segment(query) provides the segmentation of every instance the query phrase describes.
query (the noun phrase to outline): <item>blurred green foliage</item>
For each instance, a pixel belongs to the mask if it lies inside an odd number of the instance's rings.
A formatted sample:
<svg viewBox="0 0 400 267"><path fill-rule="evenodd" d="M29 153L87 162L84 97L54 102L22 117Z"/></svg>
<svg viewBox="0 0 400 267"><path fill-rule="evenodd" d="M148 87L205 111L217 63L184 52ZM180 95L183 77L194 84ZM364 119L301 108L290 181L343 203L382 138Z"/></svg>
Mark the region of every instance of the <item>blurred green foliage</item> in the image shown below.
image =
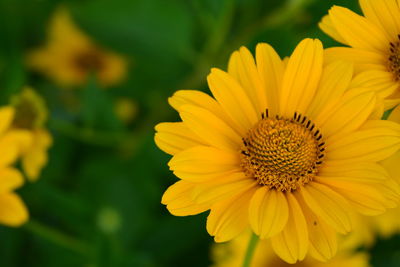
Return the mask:
<svg viewBox="0 0 400 267"><path fill-rule="evenodd" d="M274 46L282 57L287 56L298 42L305 37L319 37L327 47L336 44L318 29L317 23L333 4L359 9L356 0L290 0L286 1L240 0L81 0L69 1L47 0L0 0L0 104L6 104L10 96L27 84L32 86L44 96L50 110L51 118L48 126L54 136L54 144L50 152L50 160L38 182L26 184L20 191L31 213L31 222L19 229L0 227L0 266L26 266L37 267L58 266L206 266L210 264L209 247L212 242L205 229L206 215L181 218L170 215L160 202L163 191L177 179L167 169L168 156L156 148L153 139L153 125L162 121L178 121L178 116L167 104L167 98L177 89L206 89L206 76L211 66L225 67L230 53L244 44L253 50L257 42L267 42ZM103 46L125 55L130 64L129 75L125 82L108 90L100 90L95 79L89 79L85 87L74 90L65 90L26 68L24 61L27 52L45 42L47 23L52 12L60 4L67 5L81 29ZM377 266L399 266L400 252L398 238L387 241L380 241L373 251L372 262ZM138 104L138 113L135 120L128 124L121 123L114 112L113 103L119 96L133 99Z"/></svg>

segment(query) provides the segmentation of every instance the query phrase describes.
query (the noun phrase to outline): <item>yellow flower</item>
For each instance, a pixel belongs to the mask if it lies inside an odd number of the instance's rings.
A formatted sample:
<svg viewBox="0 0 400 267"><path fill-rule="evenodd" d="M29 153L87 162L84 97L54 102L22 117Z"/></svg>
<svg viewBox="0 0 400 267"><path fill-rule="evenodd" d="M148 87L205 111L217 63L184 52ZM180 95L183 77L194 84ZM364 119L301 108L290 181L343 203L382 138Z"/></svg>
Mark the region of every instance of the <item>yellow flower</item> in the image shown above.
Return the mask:
<svg viewBox="0 0 400 267"><path fill-rule="evenodd" d="M14 110L10 107L2 107L0 110L0 148L1 152L0 161L0 223L6 225L16 227L26 222L28 218L28 212L24 204L18 195L13 192L16 189L20 187L23 183L23 178L19 171L11 166L16 160L18 156L18 143L13 141L16 137L14 133L7 130L9 128L14 116Z"/></svg>
<svg viewBox="0 0 400 267"><path fill-rule="evenodd" d="M369 256L363 252L355 252L353 248L341 249L335 257L325 264L307 256L304 261L294 264L289 264L283 261L275 255L269 243L264 240L260 240L257 245L251 263L250 267L264 267L268 266L275 267L287 267L291 266L306 267L344 267L348 266L355 267L368 267ZM238 237L231 241L223 244L213 244L211 253L214 264L211 266L216 267L238 267L242 266L250 236L249 232L245 232Z"/></svg>
<svg viewBox="0 0 400 267"><path fill-rule="evenodd" d="M126 62L122 57L112 52L105 50L97 45L87 36L76 27L71 18L66 8L58 8L50 22L47 44L44 47L36 50L29 54L28 59L28 65L49 77L63 86L68 86L81 85L85 83L91 73L94 73L101 84L105 86L116 84L122 80L126 71Z"/></svg>
<svg viewBox="0 0 400 267"><path fill-rule="evenodd" d="M156 128L155 142L164 151L174 156L168 164L175 175L181 179L166 191L161 201L172 214L179 216L194 215L210 209L206 229L219 242L230 241L250 225L253 231L263 239L271 239L273 249L281 258L290 263L303 260L308 252L315 258L323 261L333 257L336 251L336 232L345 233L351 231L351 212L356 211L374 216L397 204L400 189L387 184L392 181L386 171L378 162L398 151L400 144L400 125L389 121L370 120L370 116L375 115L376 98L371 89L358 87L353 84L353 70L351 64L339 61L324 65L323 48L319 40L304 39L297 47L285 65L273 49L268 44L259 44L256 49L256 58L244 47L233 53L229 63L228 73L218 69L212 69L208 79L209 87L215 99L204 93L192 90L177 91L168 101L180 114L183 122L171 123L160 123Z"/></svg>
<svg viewBox="0 0 400 267"><path fill-rule="evenodd" d="M338 41L351 47L335 47L326 50L326 61L341 59L352 60L355 64L355 70L360 76L354 80L359 79L358 84L361 86L370 86L374 87L380 97L385 98L385 109L390 109L400 102L400 2L395 0L361 0L359 1L364 17L354 13L346 8L335 6L330 9L329 14L323 18L319 25L323 31Z"/></svg>
<svg viewBox="0 0 400 267"><path fill-rule="evenodd" d="M121 97L115 101L115 105L114 108L115 113L120 120L126 124L128 124L132 122L135 118L138 112L138 107L135 101L132 100L126 97Z"/></svg>
<svg viewBox="0 0 400 267"><path fill-rule="evenodd" d="M17 134L18 141L20 145L20 154L22 161L22 166L27 177L31 181L37 180L40 175L41 170L48 162L47 151L52 142L52 138L49 132L44 127L48 115L44 101L35 91L27 87L20 94L13 97L11 101L12 106L15 111L15 115L11 124L10 131Z"/></svg>

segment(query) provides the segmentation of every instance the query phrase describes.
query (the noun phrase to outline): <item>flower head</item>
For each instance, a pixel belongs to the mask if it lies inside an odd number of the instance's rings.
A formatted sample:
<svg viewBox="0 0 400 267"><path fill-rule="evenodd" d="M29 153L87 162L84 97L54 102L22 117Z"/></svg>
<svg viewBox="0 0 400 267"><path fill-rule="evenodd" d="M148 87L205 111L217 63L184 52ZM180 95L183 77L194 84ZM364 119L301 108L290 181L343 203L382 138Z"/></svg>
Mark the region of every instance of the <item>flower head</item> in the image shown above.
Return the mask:
<svg viewBox="0 0 400 267"><path fill-rule="evenodd" d="M126 62L122 57L112 52L106 50L97 45L87 36L76 27L71 18L67 9L63 7L57 9L50 23L48 34L48 40L45 46L30 53L28 57L28 64L35 69L64 86L70 86L81 85L85 83L90 75L93 73L102 85L106 86L115 84L121 81L124 77L126 69Z"/></svg>
<svg viewBox="0 0 400 267"><path fill-rule="evenodd" d="M392 186L389 174L378 162L387 158L398 150L400 145L400 125L389 121L375 120L377 103L373 89L361 87L354 83L352 64L340 61L324 64L323 47L319 40L304 39L297 47L285 64L268 44L258 44L255 59L245 47L231 55L228 72L213 68L207 81L214 98L202 92L190 90L178 91L169 99L170 103L180 114L183 122L171 123L162 123L156 126L155 141L160 148L173 156L168 165L175 175L181 179L166 191L161 201L172 214L180 216L192 215L211 209L207 222L207 230L219 243L233 239L248 227L263 239L270 239L273 249L279 257L290 263L303 260L308 252L316 259L324 261L332 257L336 251L336 233L346 233L352 230L351 216L354 210L371 216L384 212L386 208L396 206L399 194L399 186Z"/></svg>
<svg viewBox="0 0 400 267"><path fill-rule="evenodd" d="M359 0L364 16L360 16L346 8L335 6L330 9L329 14L323 18L319 25L322 30L333 38L350 47L335 47L326 50L326 57L327 61L341 59L352 60L355 64L355 71L360 74L355 80L361 86L369 86L374 87L379 96L385 100L385 109L389 109L400 103L400 4L398 0L384 0L380 1L372 0Z"/></svg>
<svg viewBox="0 0 400 267"><path fill-rule="evenodd" d="M20 144L20 154L22 161L22 166L29 180L34 181L40 176L41 169L47 164L47 151L52 142L52 138L50 134L45 128L45 124L47 120L48 114L44 101L33 89L26 86L19 95L15 95L11 100L11 105L15 114L11 123L9 131L13 132L16 137L16 141Z"/></svg>

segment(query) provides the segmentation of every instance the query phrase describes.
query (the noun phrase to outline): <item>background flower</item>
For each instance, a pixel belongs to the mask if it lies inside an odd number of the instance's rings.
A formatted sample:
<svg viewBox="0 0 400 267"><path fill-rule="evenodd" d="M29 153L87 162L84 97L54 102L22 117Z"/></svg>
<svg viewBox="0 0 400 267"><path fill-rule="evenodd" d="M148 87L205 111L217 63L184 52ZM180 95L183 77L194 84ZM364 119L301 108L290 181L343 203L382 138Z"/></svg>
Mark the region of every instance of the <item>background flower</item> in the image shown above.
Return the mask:
<svg viewBox="0 0 400 267"><path fill-rule="evenodd" d="M321 29L341 43L351 47L337 47L329 49L326 52L328 60L344 59L354 61L356 72L366 71L358 76L357 83L367 86L373 86L381 97L385 99L385 108L390 109L397 105L400 101L400 25L399 21L400 13L400 3L396 0L385 0L381 1L367 0L359 0L364 16L360 16L346 8L335 6L330 9L329 14L323 18L320 24Z"/></svg>
<svg viewBox="0 0 400 267"><path fill-rule="evenodd" d="M62 85L70 86L73 85L83 85L87 80L89 75L95 75L102 85L112 85L121 81L124 77L126 66L125 59L121 56L102 48L96 44L76 26L72 20L66 7L60 7L55 12L50 22L48 29L48 38L47 43L44 47L31 52L28 57L28 65L37 70L43 73Z"/></svg>
<svg viewBox="0 0 400 267"><path fill-rule="evenodd" d="M34 181L39 178L41 170L44 167L48 160L47 151L52 142L51 134L44 128L48 118L48 111L43 99L32 89L27 87L23 89L19 95L14 95L11 100L11 104L14 110L14 118L11 124L9 131L14 132L20 135L26 135L22 138L20 138L20 154L23 168L25 173L30 181Z"/></svg>

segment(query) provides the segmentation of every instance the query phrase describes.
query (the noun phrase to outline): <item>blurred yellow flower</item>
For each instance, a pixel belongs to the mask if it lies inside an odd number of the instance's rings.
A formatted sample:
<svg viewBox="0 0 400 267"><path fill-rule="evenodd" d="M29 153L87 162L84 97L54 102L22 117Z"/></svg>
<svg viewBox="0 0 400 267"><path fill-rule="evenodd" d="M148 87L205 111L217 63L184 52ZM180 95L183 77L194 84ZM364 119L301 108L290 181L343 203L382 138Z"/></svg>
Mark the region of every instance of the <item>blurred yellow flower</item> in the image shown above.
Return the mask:
<svg viewBox="0 0 400 267"><path fill-rule="evenodd" d="M0 157L0 223L6 225L16 227L26 222L28 218L28 212L24 204L18 195L13 192L16 189L20 187L23 183L23 178L19 171L11 166L16 160L19 154L18 151L18 143L15 141L18 137L16 133L8 131L14 117L14 109L11 107L2 107L0 110L0 148L1 152Z"/></svg>
<svg viewBox="0 0 400 267"><path fill-rule="evenodd" d="M123 57L112 52L106 50L94 43L91 39L78 29L72 20L67 9L63 7L57 9L51 20L48 32L47 45L32 52L28 56L28 65L52 79L63 86L68 86L81 85L85 83L92 72L95 75L101 85L106 86L118 83L123 79L126 71L126 62Z"/></svg>
<svg viewBox="0 0 400 267"><path fill-rule="evenodd" d="M27 87L18 95L14 96L11 100L11 105L15 111L15 115L11 124L10 131L18 134L18 138L20 146L20 154L24 171L30 181L35 181L40 175L41 170L48 162L47 151L52 142L52 138L49 132L46 130L44 125L47 121L48 113L43 99L32 89Z"/></svg>
<svg viewBox="0 0 400 267"><path fill-rule="evenodd" d="M379 96L385 99L385 109L390 109L400 102L400 2L397 0L359 0L364 16L360 16L346 8L337 6L331 8L328 15L323 18L319 25L323 31L338 41L351 47L337 47L326 49L326 60L328 61L341 59L354 61L355 65L355 71L360 75L353 80L356 86L374 87Z"/></svg>
<svg viewBox="0 0 400 267"><path fill-rule="evenodd" d="M396 207L399 196L399 189L379 162L397 152L400 146L400 125L393 122L375 120L377 99L372 89L353 85L353 65L339 60L325 65L321 41L305 39L298 45L285 65L273 48L266 44L258 44L255 60L249 51L243 47L232 54L227 72L213 68L208 78L209 87L215 99L204 93L192 90L177 91L168 101L180 114L183 122L171 123L162 123L156 126L155 142L164 152L174 155L168 165L180 181L169 187L163 196L162 201L171 213L178 216L192 215L211 210L207 220L207 229L217 242L229 241L249 227L262 239L270 239L275 253L289 264L305 258L308 252L315 259L326 261L334 256L337 248L336 233L349 233L352 229L351 217L354 211L369 215L382 214L387 208Z"/></svg>
<svg viewBox="0 0 400 267"><path fill-rule="evenodd" d="M368 267L369 256L363 252L355 252L354 248L339 249L338 254L329 261L330 262L325 263L317 261L311 257L307 257L302 261L295 264L289 264L283 261L273 253L273 250L268 241L260 240L257 245L250 266L253 267L265 267L269 266L274 267L288 267L292 266L297 267L345 267L349 266L354 267ZM216 267L241 267L243 263L248 243L251 235L247 231L231 241L223 244L213 244L211 253L214 264L211 266Z"/></svg>
<svg viewBox="0 0 400 267"><path fill-rule="evenodd" d="M132 100L126 97L122 97L124 98L119 98L115 101L115 105L114 107L115 113L120 120L126 124L128 124L134 120L137 114L137 104Z"/></svg>

